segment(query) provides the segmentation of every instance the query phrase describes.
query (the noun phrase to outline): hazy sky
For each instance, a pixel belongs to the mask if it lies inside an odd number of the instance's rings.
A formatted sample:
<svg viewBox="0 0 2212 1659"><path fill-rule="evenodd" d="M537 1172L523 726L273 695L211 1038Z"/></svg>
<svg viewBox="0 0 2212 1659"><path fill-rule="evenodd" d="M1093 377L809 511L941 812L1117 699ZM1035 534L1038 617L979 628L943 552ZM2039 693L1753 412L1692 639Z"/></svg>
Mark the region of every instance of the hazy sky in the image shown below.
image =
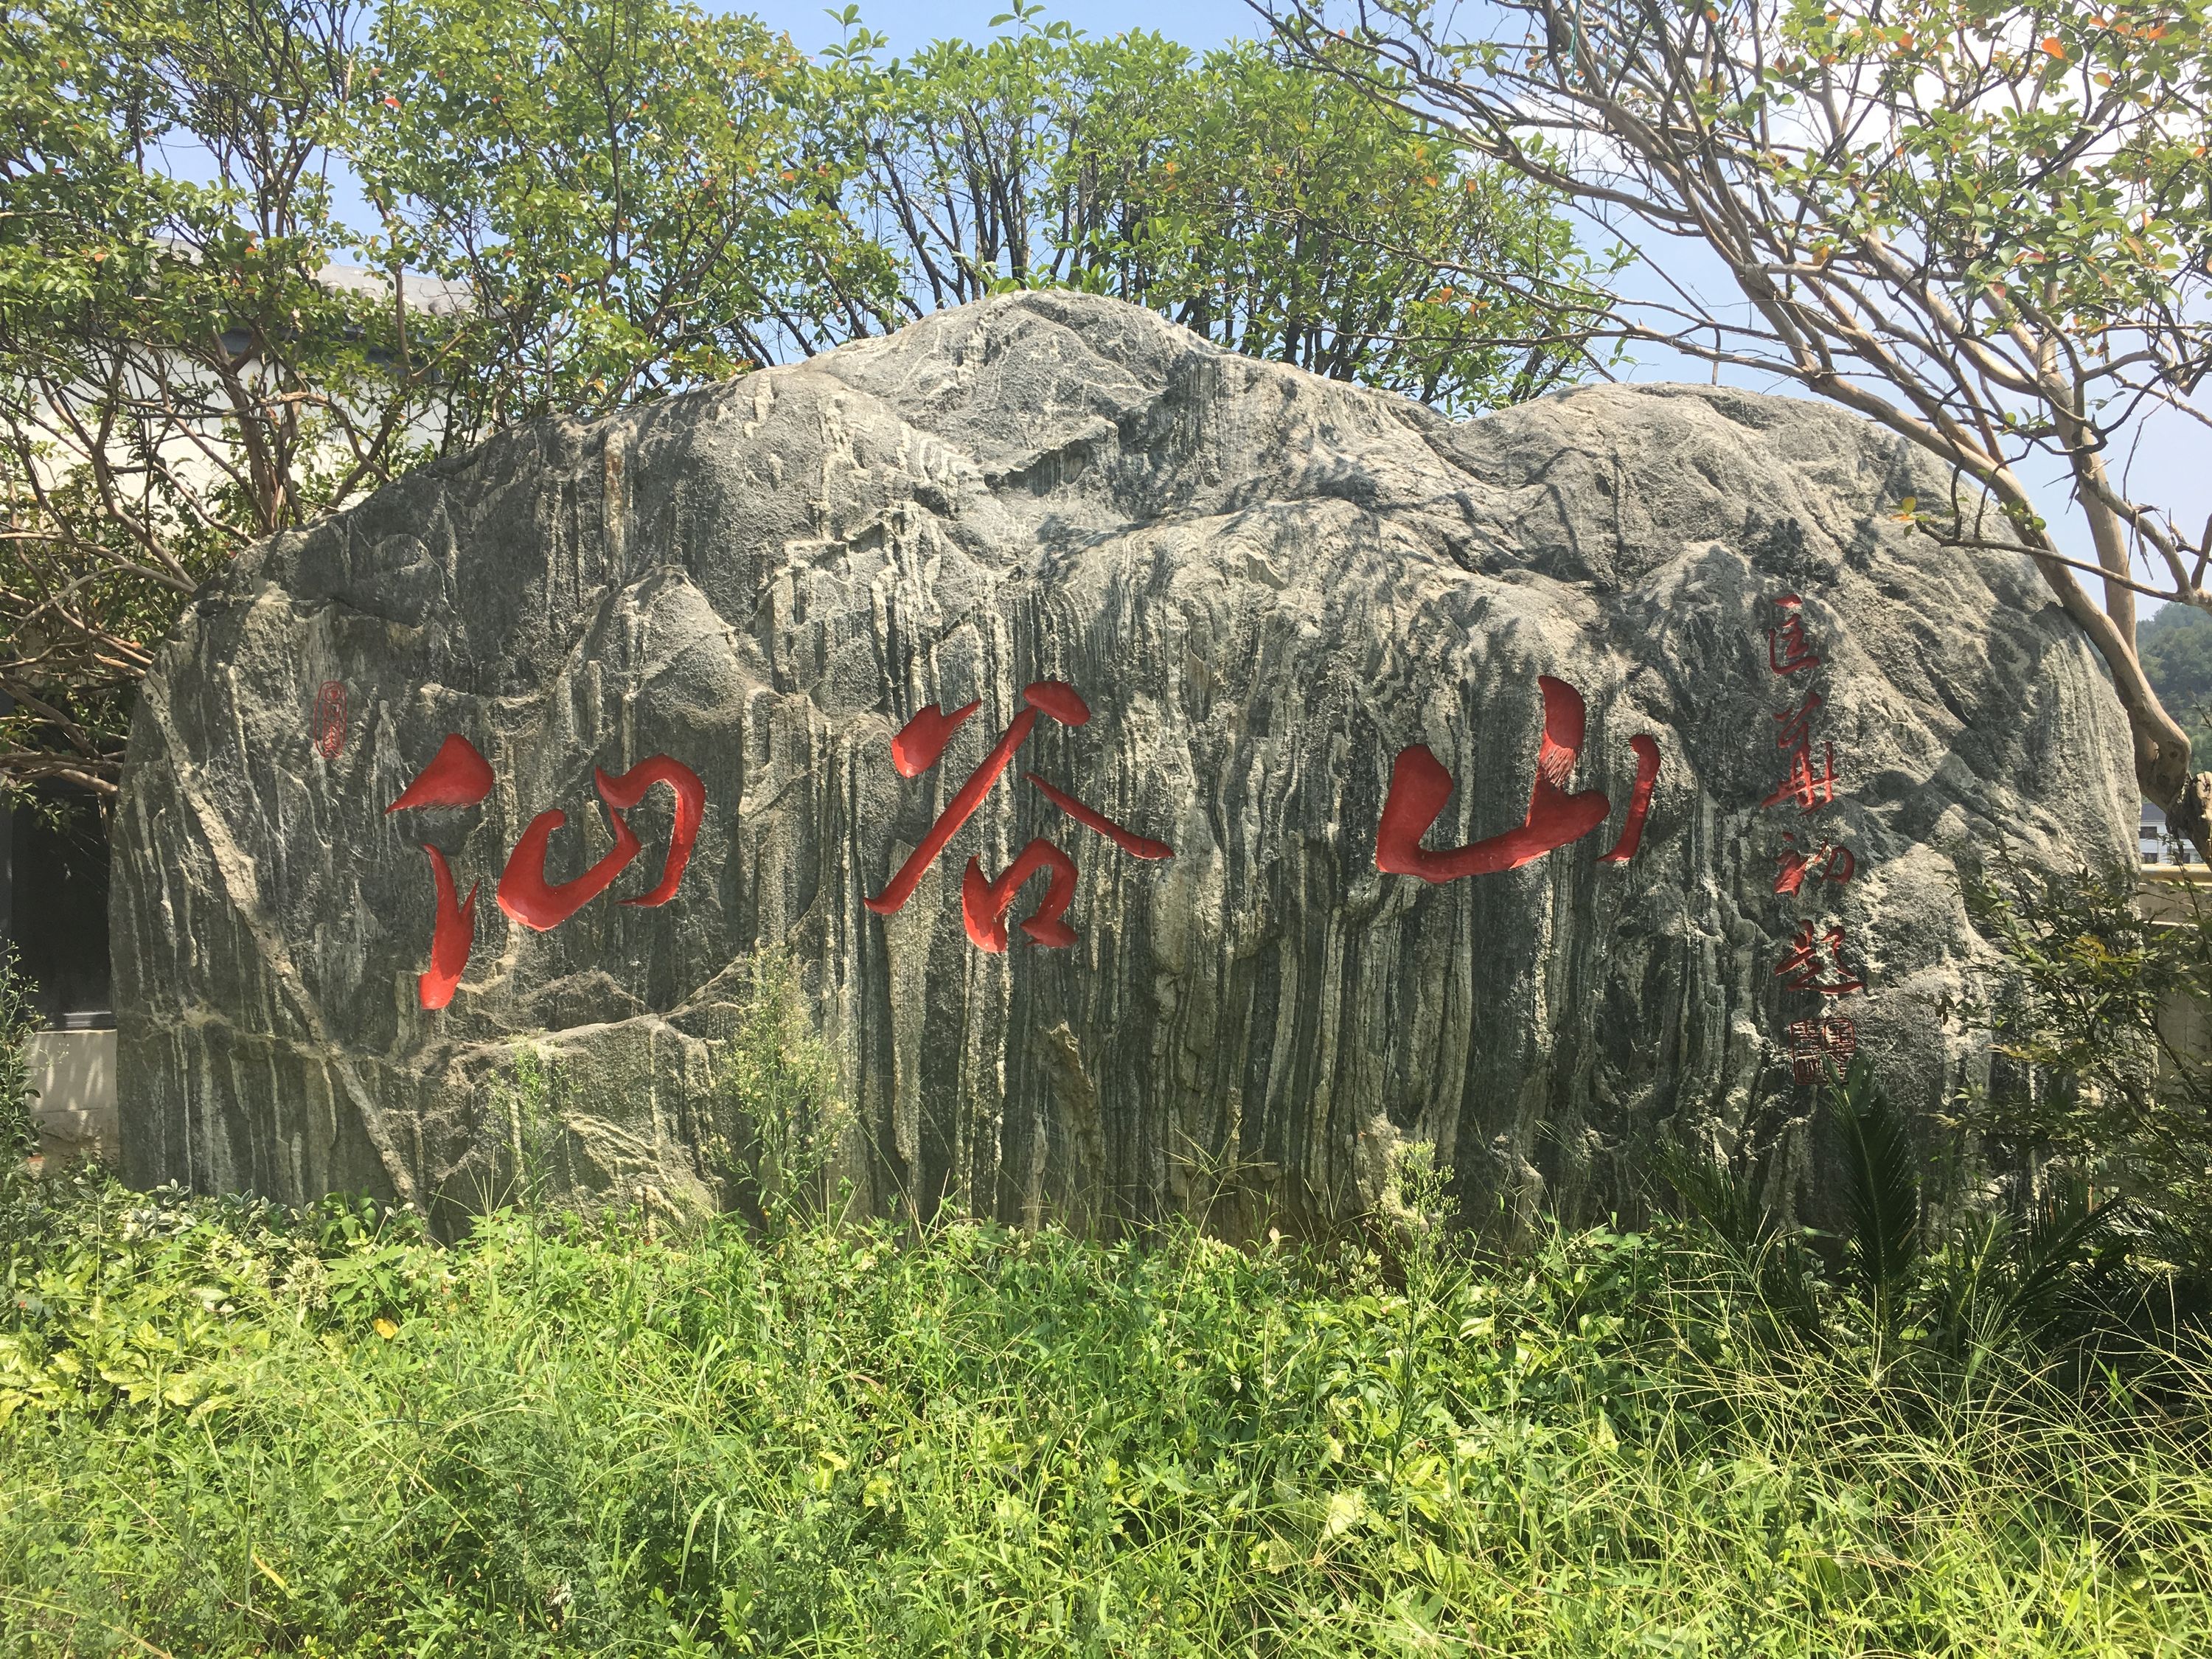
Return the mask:
<svg viewBox="0 0 2212 1659"><path fill-rule="evenodd" d="M1234 38L1255 38L1261 31L1261 20L1243 0L1048 0L1045 21L1065 21L1095 38L1138 29L1158 32L1200 50ZM860 0L861 22L890 39L892 52L903 52L935 40L948 38L985 39L993 33L988 21L1010 9L992 0ZM842 32L819 0L769 0L769 3L741 3L726 9L749 12L787 33L799 47L810 52L842 38Z"/></svg>

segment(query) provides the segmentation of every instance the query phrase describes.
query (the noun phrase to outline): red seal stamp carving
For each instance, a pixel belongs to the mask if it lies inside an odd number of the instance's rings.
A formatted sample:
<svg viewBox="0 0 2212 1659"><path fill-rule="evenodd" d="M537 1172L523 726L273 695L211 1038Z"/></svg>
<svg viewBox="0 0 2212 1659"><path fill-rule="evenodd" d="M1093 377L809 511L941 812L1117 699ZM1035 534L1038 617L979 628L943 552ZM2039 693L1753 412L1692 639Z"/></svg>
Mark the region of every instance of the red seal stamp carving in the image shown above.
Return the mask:
<svg viewBox="0 0 2212 1659"><path fill-rule="evenodd" d="M343 683L333 680L322 683L314 704L313 724L314 745L326 760L335 760L344 747L348 720L347 694Z"/></svg>

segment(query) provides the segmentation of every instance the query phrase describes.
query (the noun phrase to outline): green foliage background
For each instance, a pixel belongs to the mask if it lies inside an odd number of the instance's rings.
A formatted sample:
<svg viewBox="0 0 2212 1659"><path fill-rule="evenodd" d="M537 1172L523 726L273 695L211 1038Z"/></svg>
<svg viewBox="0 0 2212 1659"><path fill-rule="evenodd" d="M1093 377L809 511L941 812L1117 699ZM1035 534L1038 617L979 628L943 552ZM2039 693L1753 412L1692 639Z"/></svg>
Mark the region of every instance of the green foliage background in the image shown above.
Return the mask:
<svg viewBox="0 0 2212 1659"><path fill-rule="evenodd" d="M2212 757L2212 615L2193 605L2169 603L2141 623L2136 645L2145 673L2161 702L2190 736L2194 753Z"/></svg>

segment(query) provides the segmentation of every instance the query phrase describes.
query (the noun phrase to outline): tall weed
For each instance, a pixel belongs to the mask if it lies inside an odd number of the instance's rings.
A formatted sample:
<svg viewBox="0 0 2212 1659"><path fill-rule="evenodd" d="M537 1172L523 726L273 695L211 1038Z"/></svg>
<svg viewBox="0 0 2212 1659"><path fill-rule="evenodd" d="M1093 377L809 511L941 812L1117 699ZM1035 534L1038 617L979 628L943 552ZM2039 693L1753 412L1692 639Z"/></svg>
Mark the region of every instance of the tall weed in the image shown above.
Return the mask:
<svg viewBox="0 0 2212 1659"><path fill-rule="evenodd" d="M844 1207L839 1166L849 1152L854 1121L840 1089L836 1058L811 1027L793 963L781 954L763 951L752 957L750 985L737 1027L713 1054L717 1154L736 1206L757 1223L774 1230L836 1213Z"/></svg>

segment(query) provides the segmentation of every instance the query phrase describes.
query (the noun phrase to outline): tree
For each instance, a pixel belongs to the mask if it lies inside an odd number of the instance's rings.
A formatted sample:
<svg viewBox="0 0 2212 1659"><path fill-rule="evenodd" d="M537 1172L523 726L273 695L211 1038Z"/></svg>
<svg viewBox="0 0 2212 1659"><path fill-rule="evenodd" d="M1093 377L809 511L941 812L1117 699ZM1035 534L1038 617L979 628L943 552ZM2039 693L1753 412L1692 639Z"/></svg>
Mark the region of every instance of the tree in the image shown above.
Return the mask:
<svg viewBox="0 0 2212 1659"><path fill-rule="evenodd" d="M0 781L13 789L57 781L112 797L137 682L184 600L243 547L341 507L421 461L546 412L593 413L877 325L894 295L888 261L839 220L818 183L790 189L809 137L792 92L805 69L787 43L748 20L715 21L663 0L494 0L376 9L362 0L58 0L10 12L0 53L0 325L1 685ZM381 211L368 227L343 222L333 180L349 176Z"/></svg>
<svg viewBox="0 0 2212 1659"><path fill-rule="evenodd" d="M672 0L416 0L380 15L368 82L356 99L353 160L381 222L368 241L379 263L425 270L465 291L472 384L460 428L471 435L546 414L594 414L879 331L894 320L897 283L890 260L841 211L838 190L856 161L817 125L807 60L754 17L714 17Z"/></svg>
<svg viewBox="0 0 2212 1659"><path fill-rule="evenodd" d="M1583 372L1588 328L1577 319L1602 313L1603 299L1552 193L1490 164L1471 164L1432 123L1406 121L1338 80L1301 73L1249 42L1203 55L1141 31L1094 42L1016 0L1013 33L982 44L945 41L885 65L850 7L846 44L825 55L821 88L825 120L848 119L867 162L851 176L850 210L900 261L910 315L1012 288L1066 284L1153 307L1231 349L1399 392L1449 410L1484 409L1534 396Z"/></svg>
<svg viewBox="0 0 2212 1659"><path fill-rule="evenodd" d="M2212 60L2206 46L2207 0L2122 0L2093 8L1960 0L1499 0L1480 35L1455 33L1457 11L1415 0L1360 0L1331 15L1316 0L1279 0L1267 8L1299 58L1414 118L1443 121L1470 150L1577 202L1673 276L1668 298L1622 309L1596 333L1778 377L1870 417L1951 469L1949 500L1893 505L1938 541L1977 551L2027 550L2057 599L2102 655L2130 722L2139 782L2200 848L2212 848L2212 774L2191 774L2190 739L2145 675L2135 626L2138 592L2208 609L2212 524L2195 536L2116 472L2112 456L2147 416L2212 424L2197 392L2212 357ZM1718 262L1741 306L1700 301L1680 255ZM2089 527L2094 561L2071 557L2053 526L2068 495ZM2039 464L2066 479L2048 499L2033 483Z"/></svg>
<svg viewBox="0 0 2212 1659"><path fill-rule="evenodd" d="M335 241L327 170L335 118L356 73L356 0L276 7L254 0L56 0L33 11L10 7L0 43L0 499L7 539L0 547L0 685L15 705L0 721L0 767L15 785L52 780L112 795L135 685L178 608L204 579L243 545L343 503L417 458L417 424L434 392L434 358L409 360L389 298L320 279ZM161 165L162 146L183 140L200 151L213 178L188 183Z"/></svg>
<svg viewBox="0 0 2212 1659"><path fill-rule="evenodd" d="M2164 917L2146 918L2136 869L2052 873L2033 870L2001 845L1985 858L1961 866L1964 901L1978 925L1996 947L2010 981L2004 995L1965 1011L1970 1024L1991 1033L1997 1053L2018 1064L1993 1070L1988 1087L1964 1091L1955 1105L1966 1126L2010 1153L2014 1169L2033 1171L2045 1186L2076 1182L2130 1198L2153 1230L2153 1254L2212 1276L2212 1056L2173 1012L2212 999L2212 908L2192 889L2176 890Z"/></svg>

